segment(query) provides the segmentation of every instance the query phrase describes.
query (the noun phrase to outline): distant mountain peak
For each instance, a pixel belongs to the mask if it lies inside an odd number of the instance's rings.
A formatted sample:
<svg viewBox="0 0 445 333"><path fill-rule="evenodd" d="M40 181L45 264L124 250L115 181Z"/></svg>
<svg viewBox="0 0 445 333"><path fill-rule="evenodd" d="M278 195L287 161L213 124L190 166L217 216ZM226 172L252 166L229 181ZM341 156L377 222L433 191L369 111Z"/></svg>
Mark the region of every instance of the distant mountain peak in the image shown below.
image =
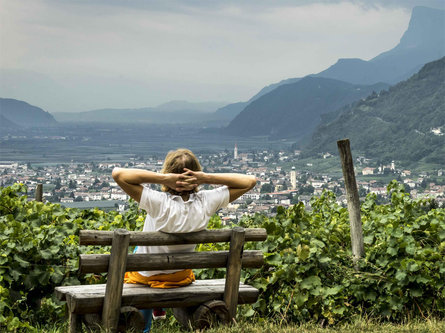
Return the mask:
<svg viewBox="0 0 445 333"><path fill-rule="evenodd" d="M445 10L436 9L420 6L414 7L412 13L408 28L403 35L398 46L396 47L408 49L422 46L437 47L436 43L442 46L443 50L445 50Z"/></svg>
<svg viewBox="0 0 445 333"><path fill-rule="evenodd" d="M57 124L57 123L53 116L49 113L40 108L23 101L9 98L0 98L0 115L3 121L2 127L13 127L17 126L24 127L38 127L51 126ZM9 122L4 121L6 118Z"/></svg>
<svg viewBox="0 0 445 333"><path fill-rule="evenodd" d="M333 78L352 83L371 84L379 82L385 82L393 84L406 79L416 72L426 63L445 56L445 11L443 10L419 6L413 9L408 28L401 38L399 44L392 49L382 53L368 61L356 58L339 59L336 63L327 69L317 74L317 76L328 77Z"/></svg>

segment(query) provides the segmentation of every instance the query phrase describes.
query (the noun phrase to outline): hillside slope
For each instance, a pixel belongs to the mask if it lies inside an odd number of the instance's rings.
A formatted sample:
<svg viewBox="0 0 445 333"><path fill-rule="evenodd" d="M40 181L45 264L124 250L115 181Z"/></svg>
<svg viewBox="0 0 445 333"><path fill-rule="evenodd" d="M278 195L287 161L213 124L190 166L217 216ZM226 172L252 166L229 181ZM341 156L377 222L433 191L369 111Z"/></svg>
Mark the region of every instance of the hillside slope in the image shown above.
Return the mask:
<svg viewBox="0 0 445 333"><path fill-rule="evenodd" d="M247 106L229 125L225 130L226 134L245 136L270 136L276 138L301 138L312 132L320 122L320 116L325 113L331 112L345 105L368 95L373 91L379 91L389 86L382 84L370 86L356 85L332 79L310 77L306 77L297 82L281 86L257 99Z"/></svg>
<svg viewBox="0 0 445 333"><path fill-rule="evenodd" d="M4 130L13 129L19 128L19 126L2 115L0 113L0 130Z"/></svg>
<svg viewBox="0 0 445 333"><path fill-rule="evenodd" d="M445 164L445 114L445 57L427 64L416 74L409 79L392 87L388 90L371 96L366 99L344 108L338 117L331 122L320 126L313 135L313 140L308 152L337 152L336 141L346 137L350 139L352 148L368 157L386 160L417 161L425 158L425 161Z"/></svg>
<svg viewBox="0 0 445 333"><path fill-rule="evenodd" d="M29 104L23 101L13 99L5 98L0 98L0 116L4 119L8 120L10 123L3 122L2 127L7 127L8 124L13 127L17 126L24 127L40 127L51 126L57 124L57 123L53 116L49 113L38 107Z"/></svg>

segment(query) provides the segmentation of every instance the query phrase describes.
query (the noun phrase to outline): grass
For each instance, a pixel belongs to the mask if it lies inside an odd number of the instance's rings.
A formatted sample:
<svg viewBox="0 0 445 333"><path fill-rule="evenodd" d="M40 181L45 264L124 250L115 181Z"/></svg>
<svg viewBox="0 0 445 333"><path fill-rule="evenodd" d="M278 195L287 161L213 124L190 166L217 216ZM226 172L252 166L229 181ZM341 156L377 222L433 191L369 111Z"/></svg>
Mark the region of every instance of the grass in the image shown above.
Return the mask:
<svg viewBox="0 0 445 333"><path fill-rule="evenodd" d="M360 319L352 323L344 324L331 327L322 327L318 324L313 323L299 324L285 324L281 325L273 322L265 322L257 323L241 322L229 327L225 326L220 326L206 330L205 333L291 333L295 332L302 333L332 333L336 332L367 333L379 333L383 332L388 333L440 333L445 332L445 320L439 319L413 320L402 324L386 323L380 323L374 320ZM203 331L183 330L177 324L173 324L170 320L161 322L154 322L151 333L168 333L191 332L205 332ZM67 331L67 323L55 324L38 328L37 332L48 333L61 333Z"/></svg>

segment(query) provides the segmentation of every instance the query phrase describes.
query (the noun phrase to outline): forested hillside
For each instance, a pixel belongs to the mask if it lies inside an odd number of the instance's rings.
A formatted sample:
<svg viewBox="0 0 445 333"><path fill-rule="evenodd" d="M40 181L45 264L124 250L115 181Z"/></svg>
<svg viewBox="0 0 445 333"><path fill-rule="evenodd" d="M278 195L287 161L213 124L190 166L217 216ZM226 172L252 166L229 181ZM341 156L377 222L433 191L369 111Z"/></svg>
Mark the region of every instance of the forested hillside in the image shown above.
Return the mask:
<svg viewBox="0 0 445 333"><path fill-rule="evenodd" d="M336 152L337 148L335 144L338 139L347 137L351 140L354 150L361 152L366 156L385 160L416 161L423 159L428 162L445 164L445 57L427 64L416 74L406 81L402 82L379 94L374 94L365 99L346 107L339 111L340 115L331 122L322 124L313 135L313 143L308 147L308 152Z"/></svg>
<svg viewBox="0 0 445 333"><path fill-rule="evenodd" d="M373 91L379 91L388 87L385 83L368 86L364 85L356 85L332 79L310 77L310 76L293 83L283 85L260 97L251 103L230 123L225 132L232 135L249 136L269 136L277 138L284 138L288 137L301 138L313 131L319 123L321 115L335 110L358 99L368 96Z"/></svg>

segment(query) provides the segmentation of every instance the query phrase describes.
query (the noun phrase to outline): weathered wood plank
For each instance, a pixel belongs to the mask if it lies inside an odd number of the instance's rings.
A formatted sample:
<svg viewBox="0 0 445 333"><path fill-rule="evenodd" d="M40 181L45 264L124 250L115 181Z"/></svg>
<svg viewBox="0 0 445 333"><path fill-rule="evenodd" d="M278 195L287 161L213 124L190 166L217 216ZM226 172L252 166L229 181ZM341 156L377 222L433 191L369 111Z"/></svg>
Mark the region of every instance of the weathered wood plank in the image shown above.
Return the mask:
<svg viewBox="0 0 445 333"><path fill-rule="evenodd" d="M130 232L130 245L151 245L155 246L162 245L191 244L225 242L229 242L230 240L231 229L220 229L218 230L206 230L190 233L174 233L152 232ZM113 231L81 230L79 236L80 245L111 245ZM249 228L245 230L245 241L264 241L267 237L267 231L263 228Z"/></svg>
<svg viewBox="0 0 445 333"><path fill-rule="evenodd" d="M60 286L55 288L55 292L59 299L60 300L65 300L66 295L76 294L82 291L86 293L98 293L104 294L106 284L90 284L88 285L80 285ZM225 279L208 279L204 280L197 280L188 286L172 289L166 289L170 291L173 290L177 290L183 288L192 288L212 286L221 286L225 284ZM137 284L124 284L124 288L123 293L127 292L130 289L140 289L145 290L149 292L153 291L154 292L159 289L149 288L148 286ZM240 286L246 286L246 285L240 282Z"/></svg>
<svg viewBox="0 0 445 333"><path fill-rule="evenodd" d="M109 265L107 281L102 313L102 319L104 328L107 333L112 333L117 332L120 311L124 276L127 258L130 234L126 229L118 229L114 231L111 254L109 261Z"/></svg>
<svg viewBox="0 0 445 333"><path fill-rule="evenodd" d="M183 307L196 306L205 302L216 299L222 300L224 295L225 281L223 278L216 280L199 280L188 286L171 289L159 289L137 284L124 284L121 306L133 306L139 309L147 308L162 307L168 308L173 307ZM69 303L69 308L76 313L93 313L100 312L103 305L105 290L105 284L98 285L72 286L56 287L56 293L60 295L64 294L66 299ZM259 293L258 289L240 282L238 300L238 304L244 304L253 303L257 300Z"/></svg>
<svg viewBox="0 0 445 333"><path fill-rule="evenodd" d="M55 288L55 293L59 300L63 301L67 299L67 295L74 295L82 293L101 294L103 295L105 292L105 288L106 284L92 284L88 285L82 285L60 286ZM172 289L166 289L170 292L173 290L178 290L182 288L190 288L219 286L223 286L225 282L225 279L208 279L206 280L197 280L190 285L189 286ZM144 285L136 284L124 284L123 294L128 293L130 289L136 289L143 292L155 292L159 289L150 288ZM240 286L247 286L240 282Z"/></svg>
<svg viewBox="0 0 445 333"><path fill-rule="evenodd" d="M240 279L241 269L241 262L243 254L243 248L244 244L245 234L244 228L237 227L232 229L232 233L231 238L229 255L227 263L226 282L225 281L224 301L227 306L229 318L230 322L231 321L235 320L238 297Z"/></svg>
<svg viewBox="0 0 445 333"><path fill-rule="evenodd" d="M193 252L179 253L157 254L128 254L127 261L126 271L142 271L159 270L182 269L209 268L221 268L227 266L229 251L220 251L216 252ZM86 255L80 255L79 270L81 274L92 273L100 273L108 271L108 264L110 255L106 254L90 254ZM244 252L241 263L243 268L256 268L261 267L264 263L263 255L262 251L252 250Z"/></svg>

